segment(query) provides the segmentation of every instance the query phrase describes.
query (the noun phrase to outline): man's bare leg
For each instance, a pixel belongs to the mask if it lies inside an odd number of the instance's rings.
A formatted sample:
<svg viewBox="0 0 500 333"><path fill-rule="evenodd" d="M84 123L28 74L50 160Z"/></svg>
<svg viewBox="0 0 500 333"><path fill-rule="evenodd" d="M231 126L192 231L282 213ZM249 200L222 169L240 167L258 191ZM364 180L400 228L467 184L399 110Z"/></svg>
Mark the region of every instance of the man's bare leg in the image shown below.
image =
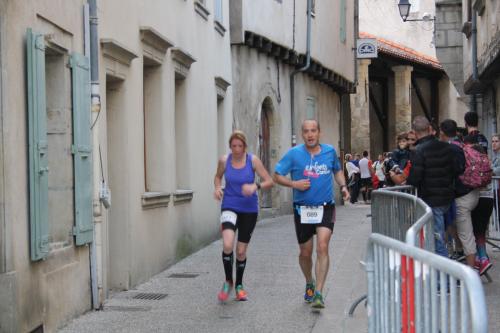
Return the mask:
<svg viewBox="0 0 500 333"><path fill-rule="evenodd" d="M306 283L310 283L313 279L312 274L312 270L313 264L312 260L313 242L313 238L302 244L299 244L300 249L299 260L299 264L303 274L306 280Z"/></svg>
<svg viewBox="0 0 500 333"><path fill-rule="evenodd" d="M332 232L329 228L325 227L317 227L316 231L317 233L317 250L316 248L317 255L317 259L315 267L316 277L317 281L316 288L317 291L322 292L326 279L327 274L329 269L329 243L331 238Z"/></svg>

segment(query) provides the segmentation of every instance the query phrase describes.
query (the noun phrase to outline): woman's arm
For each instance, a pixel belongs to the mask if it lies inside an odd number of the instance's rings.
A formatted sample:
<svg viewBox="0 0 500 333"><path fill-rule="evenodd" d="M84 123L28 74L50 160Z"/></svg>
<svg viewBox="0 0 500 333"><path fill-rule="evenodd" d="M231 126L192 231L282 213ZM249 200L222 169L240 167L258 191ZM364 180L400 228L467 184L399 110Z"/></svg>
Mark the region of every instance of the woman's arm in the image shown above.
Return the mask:
<svg viewBox="0 0 500 333"><path fill-rule="evenodd" d="M225 165L227 157L228 156L224 155L222 156L221 156L218 162L217 169L214 179L214 188L215 186L214 194L214 198L219 201L222 200L223 195L222 186L222 178L224 174L225 170Z"/></svg>

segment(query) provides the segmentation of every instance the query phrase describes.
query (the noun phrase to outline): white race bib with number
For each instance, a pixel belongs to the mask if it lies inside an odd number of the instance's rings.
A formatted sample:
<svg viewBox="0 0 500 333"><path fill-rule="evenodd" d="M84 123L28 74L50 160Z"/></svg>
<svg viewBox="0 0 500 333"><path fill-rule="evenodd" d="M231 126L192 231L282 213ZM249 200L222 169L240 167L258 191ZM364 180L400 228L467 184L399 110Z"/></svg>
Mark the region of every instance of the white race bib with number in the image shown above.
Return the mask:
<svg viewBox="0 0 500 333"><path fill-rule="evenodd" d="M225 210L227 211L222 211L220 221L221 224L227 222L231 223L231 224L235 225L237 220L237 214L231 211Z"/></svg>
<svg viewBox="0 0 500 333"><path fill-rule="evenodd" d="M322 222L324 209L323 210L323 206L301 206L300 209L301 223L304 224L319 224Z"/></svg>

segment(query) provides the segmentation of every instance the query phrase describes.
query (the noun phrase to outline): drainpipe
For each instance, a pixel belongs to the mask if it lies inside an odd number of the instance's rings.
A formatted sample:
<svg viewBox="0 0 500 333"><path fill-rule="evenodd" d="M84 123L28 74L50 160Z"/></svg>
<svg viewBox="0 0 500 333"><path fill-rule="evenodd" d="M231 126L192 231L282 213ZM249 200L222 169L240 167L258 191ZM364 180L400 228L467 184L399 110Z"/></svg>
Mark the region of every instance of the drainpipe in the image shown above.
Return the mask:
<svg viewBox="0 0 500 333"><path fill-rule="evenodd" d="M357 48L357 40L359 37L359 0L355 0L354 3L354 45L353 49L354 55L354 86L356 87L358 83L358 69Z"/></svg>
<svg viewBox="0 0 500 333"><path fill-rule="evenodd" d="M478 73L477 46L477 14L476 10L473 10L472 15L472 74L474 85L479 81L478 77ZM473 112L477 112L477 97L476 93L473 93L471 101L471 109Z"/></svg>
<svg viewBox="0 0 500 333"><path fill-rule="evenodd" d="M290 85L291 107L291 142L292 146L296 145L295 121L294 102L295 95L294 88L294 79L295 75L308 69L310 65L310 61L311 55L310 57L311 34L311 18L312 14L311 12L312 4L312 0L307 0L307 36L306 41L307 39L306 54L306 64L301 68L294 70L290 75Z"/></svg>
<svg viewBox="0 0 500 333"><path fill-rule="evenodd" d="M99 81L98 54L98 28L97 5L96 0L88 0L89 16L84 24L89 25L89 41L90 47L88 51L90 59L91 79L91 94L92 126L93 156L93 193L94 239L90 247L90 258L92 305L94 309L100 309L100 304L99 289L98 285L97 258L98 254L96 248L96 242L102 243L101 239L98 240L96 236L101 237L102 233L96 229L101 227L96 218L100 218L101 215L98 190L100 185L99 176L99 161L99 157L97 153L99 145L98 134L98 126L95 126L99 115L101 106L100 102Z"/></svg>

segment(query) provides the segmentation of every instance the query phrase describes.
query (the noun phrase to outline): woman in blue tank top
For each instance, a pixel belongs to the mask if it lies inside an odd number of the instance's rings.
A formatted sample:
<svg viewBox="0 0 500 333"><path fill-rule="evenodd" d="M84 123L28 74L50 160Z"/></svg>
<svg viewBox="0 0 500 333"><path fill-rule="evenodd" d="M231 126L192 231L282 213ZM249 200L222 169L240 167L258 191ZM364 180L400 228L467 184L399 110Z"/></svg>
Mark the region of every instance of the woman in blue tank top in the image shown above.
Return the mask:
<svg viewBox="0 0 500 333"><path fill-rule="evenodd" d="M247 292L243 289L242 280L246 262L246 253L251 236L256 224L258 211L258 205L257 190L261 188L268 189L274 185L271 177L264 167L260 159L256 156L246 152L247 145L244 133L240 131L234 131L229 140L230 154L222 156L219 160L216 174L214 180L215 189L214 196L217 200L222 201L220 218L223 242L223 248L222 259L226 278L222 288L218 295L219 300L223 302L227 300L233 285L235 285L236 299L242 301L247 300ZM236 281L233 283L233 252L236 230L239 230L236 248ZM255 171L264 182L260 183L255 181ZM222 180L224 176L226 189L222 190Z"/></svg>

